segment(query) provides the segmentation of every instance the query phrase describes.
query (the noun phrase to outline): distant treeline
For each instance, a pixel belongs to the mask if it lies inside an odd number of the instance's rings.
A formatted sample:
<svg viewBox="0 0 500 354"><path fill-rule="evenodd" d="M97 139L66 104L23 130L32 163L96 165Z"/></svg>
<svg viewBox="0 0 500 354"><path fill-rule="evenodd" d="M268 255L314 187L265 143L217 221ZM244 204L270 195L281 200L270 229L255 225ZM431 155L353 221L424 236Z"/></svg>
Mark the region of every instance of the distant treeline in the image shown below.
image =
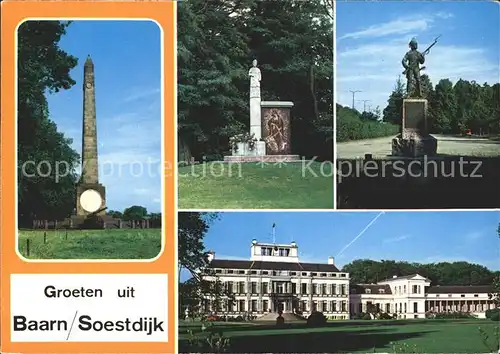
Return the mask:
<svg viewBox="0 0 500 354"><path fill-rule="evenodd" d="M433 285L492 285L496 276L500 276L500 271L492 271L482 265L465 262L446 262L423 264L389 260L376 261L364 259L360 259L345 265L341 270L349 273L351 282L358 284L369 284L391 278L395 275L400 276L416 274L429 278Z"/></svg>

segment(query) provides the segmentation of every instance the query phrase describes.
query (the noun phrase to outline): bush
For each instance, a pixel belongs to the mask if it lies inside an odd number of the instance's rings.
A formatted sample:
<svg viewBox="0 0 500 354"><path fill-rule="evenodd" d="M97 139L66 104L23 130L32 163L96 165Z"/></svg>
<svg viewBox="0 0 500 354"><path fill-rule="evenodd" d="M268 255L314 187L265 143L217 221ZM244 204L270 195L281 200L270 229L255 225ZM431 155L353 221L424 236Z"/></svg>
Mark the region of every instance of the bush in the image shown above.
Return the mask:
<svg viewBox="0 0 500 354"><path fill-rule="evenodd" d="M490 319L494 321L500 321L500 308L496 308L494 309L490 309L485 311L486 318Z"/></svg>
<svg viewBox="0 0 500 354"><path fill-rule="evenodd" d="M380 122L372 120L364 120L359 112L348 107L344 107L337 105L336 141L340 142L389 136L395 135L399 133L399 126L393 124Z"/></svg>
<svg viewBox="0 0 500 354"><path fill-rule="evenodd" d="M442 313L436 313L434 318L437 319L465 319L476 318L475 316L469 313L463 312L444 312Z"/></svg>
<svg viewBox="0 0 500 354"><path fill-rule="evenodd" d="M327 319L322 312L314 312L308 317L307 322L307 324L310 326L323 326L326 324L327 320Z"/></svg>
<svg viewBox="0 0 500 354"><path fill-rule="evenodd" d="M369 313L365 313L362 318L364 320L371 320L371 315Z"/></svg>
<svg viewBox="0 0 500 354"><path fill-rule="evenodd" d="M379 319L384 320L386 320L393 319L393 318L390 314L386 313L380 313L379 318Z"/></svg>

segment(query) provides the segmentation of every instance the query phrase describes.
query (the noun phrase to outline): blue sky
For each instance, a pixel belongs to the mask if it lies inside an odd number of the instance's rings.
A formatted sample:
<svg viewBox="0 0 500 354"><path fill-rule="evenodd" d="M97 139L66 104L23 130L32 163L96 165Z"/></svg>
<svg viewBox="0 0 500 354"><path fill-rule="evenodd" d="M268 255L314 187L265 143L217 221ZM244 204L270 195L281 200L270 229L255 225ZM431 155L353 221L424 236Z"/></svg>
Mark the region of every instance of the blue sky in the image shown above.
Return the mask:
<svg viewBox="0 0 500 354"><path fill-rule="evenodd" d="M467 261L481 264L493 270L500 270L500 242L496 233L497 227L500 220L500 211L479 211L475 212L384 212L369 226L380 212L233 212L221 214L221 219L212 225L205 238L205 248L215 251L218 259L250 259L250 245L253 238L263 242L272 242L272 224L276 222L276 243L296 242L299 248L299 256L302 262L327 263L328 256L334 256L339 268L355 259L392 260L427 263L446 261ZM343 249L361 233L368 226L363 234L340 254Z"/></svg>
<svg viewBox="0 0 500 354"><path fill-rule="evenodd" d="M77 83L70 90L48 95L50 118L57 123L58 129L73 140L73 148L81 155L82 114L83 96L82 88L83 66L86 58L90 53L95 66L96 107L98 134L98 149L100 169L100 181L106 188L108 209L121 210L134 204L144 206L151 212L161 212L161 178L160 171L161 149L161 34L159 27L154 23L149 21L80 21L72 22L60 44L62 49L79 59L78 66L72 70L71 75Z"/></svg>
<svg viewBox="0 0 500 354"><path fill-rule="evenodd" d="M398 77L402 71L401 60L408 48L408 42L413 37L417 38L420 50L425 50L438 35L442 35L426 59L426 71L434 85L438 83L440 79L447 78L455 82L459 79L474 80L482 85L485 81L491 84L499 82L500 7L498 2L470 1L428 1L424 2L402 1L381 1L377 2L337 1L336 11L337 103L352 106L352 94L349 90L362 90L355 95L356 100L372 100L365 103L373 109L378 105L383 110ZM363 101L355 103L357 110L363 110Z"/></svg>

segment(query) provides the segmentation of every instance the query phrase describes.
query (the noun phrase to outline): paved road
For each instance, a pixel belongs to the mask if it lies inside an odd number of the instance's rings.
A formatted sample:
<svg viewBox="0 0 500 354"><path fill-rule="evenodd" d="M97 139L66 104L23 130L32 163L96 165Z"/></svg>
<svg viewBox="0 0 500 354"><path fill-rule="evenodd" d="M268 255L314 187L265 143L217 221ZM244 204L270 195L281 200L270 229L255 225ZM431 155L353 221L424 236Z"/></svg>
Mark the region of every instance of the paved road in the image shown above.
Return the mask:
<svg viewBox="0 0 500 354"><path fill-rule="evenodd" d="M500 156L500 141L494 141L486 139L437 135L432 135L438 139L438 154L446 155L469 156ZM393 136L380 138L337 143L336 147L337 153L337 158L351 158L364 157L365 154L370 153L375 157L385 157L391 154L391 143Z"/></svg>

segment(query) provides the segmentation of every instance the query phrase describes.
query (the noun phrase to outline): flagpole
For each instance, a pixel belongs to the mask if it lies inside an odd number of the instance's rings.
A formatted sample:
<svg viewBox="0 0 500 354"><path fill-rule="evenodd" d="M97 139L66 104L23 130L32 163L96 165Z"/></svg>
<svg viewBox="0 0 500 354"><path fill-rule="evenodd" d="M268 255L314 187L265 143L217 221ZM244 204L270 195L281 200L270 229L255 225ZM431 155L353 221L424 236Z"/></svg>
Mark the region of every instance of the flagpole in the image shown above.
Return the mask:
<svg viewBox="0 0 500 354"><path fill-rule="evenodd" d="M274 222L272 228L273 240L273 244L277 243L275 241L275 228L276 226Z"/></svg>

